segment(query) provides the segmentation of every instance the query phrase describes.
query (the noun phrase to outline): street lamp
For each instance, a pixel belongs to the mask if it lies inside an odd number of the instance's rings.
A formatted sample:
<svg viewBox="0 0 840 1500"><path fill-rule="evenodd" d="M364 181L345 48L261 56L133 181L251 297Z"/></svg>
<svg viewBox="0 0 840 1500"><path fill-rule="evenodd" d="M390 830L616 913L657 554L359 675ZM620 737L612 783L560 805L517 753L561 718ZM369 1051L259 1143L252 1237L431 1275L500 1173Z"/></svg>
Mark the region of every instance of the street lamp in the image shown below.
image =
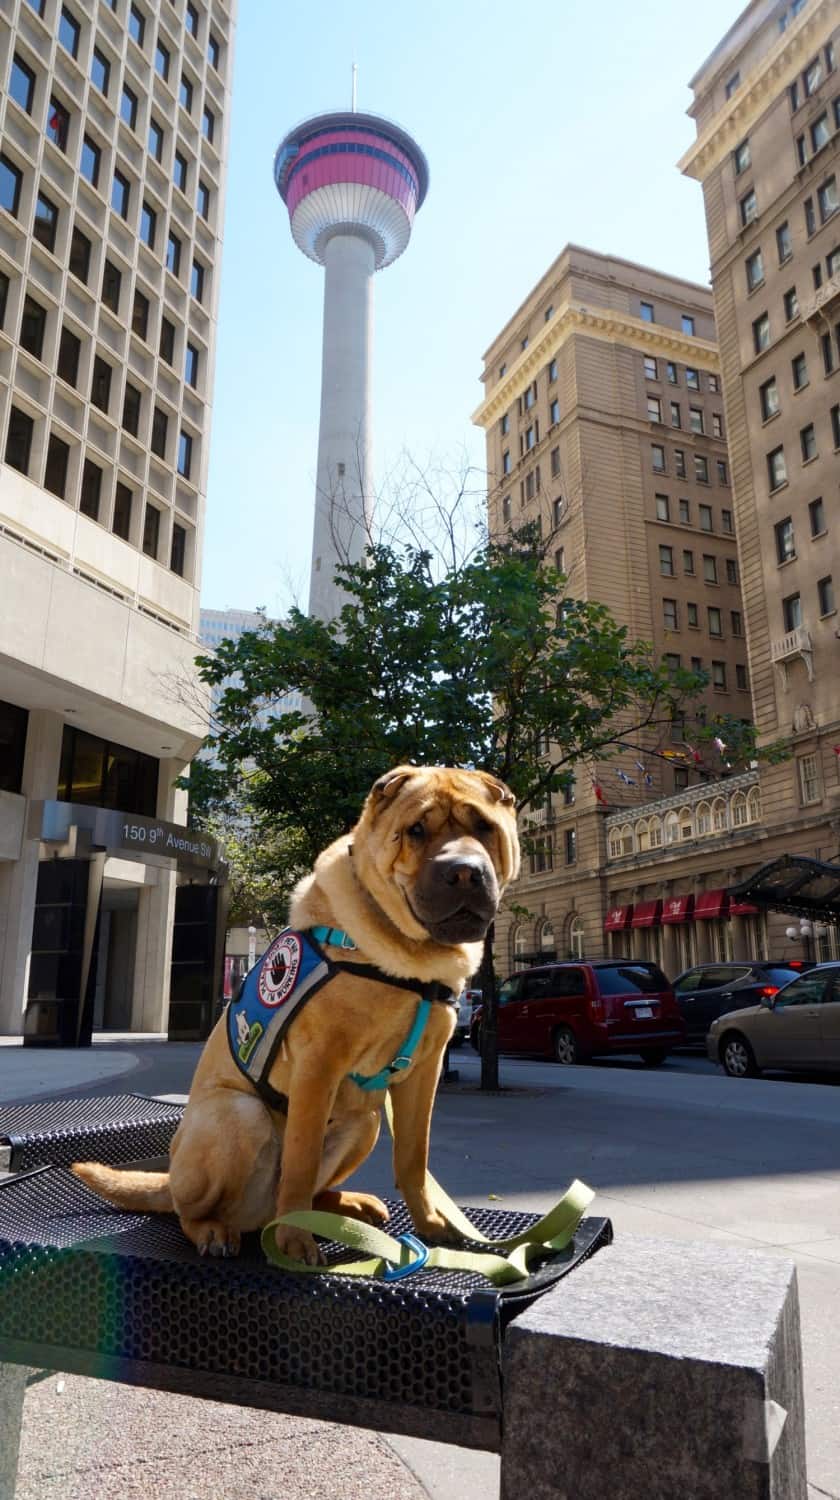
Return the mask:
<svg viewBox="0 0 840 1500"><path fill-rule="evenodd" d="M249 924L248 931L248 936L249 940L248 949L248 968L249 970L254 966L256 957L256 927Z"/></svg>

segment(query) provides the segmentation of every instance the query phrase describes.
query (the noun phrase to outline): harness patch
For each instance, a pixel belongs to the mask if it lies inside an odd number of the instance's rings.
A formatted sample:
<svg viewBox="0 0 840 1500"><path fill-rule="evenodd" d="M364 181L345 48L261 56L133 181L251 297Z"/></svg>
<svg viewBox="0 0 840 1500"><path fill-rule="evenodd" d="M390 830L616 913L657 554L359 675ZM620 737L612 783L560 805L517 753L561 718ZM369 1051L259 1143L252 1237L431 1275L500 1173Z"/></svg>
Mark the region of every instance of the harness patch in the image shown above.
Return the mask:
<svg viewBox="0 0 840 1500"><path fill-rule="evenodd" d="M231 1054L237 1066L259 1090L267 1091L267 1077L278 1049L292 1021L302 1006L332 974L333 969L319 948L305 933L286 929L275 938L263 956L246 975L238 994L229 1004L227 1015L227 1033Z"/></svg>
<svg viewBox="0 0 840 1500"><path fill-rule="evenodd" d="M272 943L261 962L257 984L260 1002L270 1008L282 1005L294 989L300 970L302 953L300 935L287 930Z"/></svg>

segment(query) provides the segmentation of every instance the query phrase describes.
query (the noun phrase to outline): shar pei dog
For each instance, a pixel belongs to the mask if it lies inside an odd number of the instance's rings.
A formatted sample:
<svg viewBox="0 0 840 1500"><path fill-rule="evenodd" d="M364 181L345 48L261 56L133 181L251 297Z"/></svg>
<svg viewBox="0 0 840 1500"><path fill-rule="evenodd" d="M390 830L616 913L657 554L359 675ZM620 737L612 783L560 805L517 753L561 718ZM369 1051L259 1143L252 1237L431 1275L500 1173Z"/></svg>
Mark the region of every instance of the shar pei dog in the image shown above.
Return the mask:
<svg viewBox="0 0 840 1500"><path fill-rule="evenodd" d="M339 1188L366 1159L377 1141L385 1090L392 1089L395 1180L420 1236L446 1240L452 1233L426 1189L431 1112L446 1047L455 1025L452 1001L479 966L485 935L519 863L514 797L506 785L481 771L401 765L379 778L369 793L355 829L326 848L292 894L288 928L275 938L211 1033L197 1067L182 1120L173 1139L168 1172L123 1171L95 1163L77 1163L72 1170L93 1190L119 1208L177 1213L183 1231L202 1253L236 1255L242 1233L260 1229L277 1216L315 1207L383 1224L389 1215L383 1202L370 1194ZM281 1224L276 1229L278 1249L309 1264L318 1264L317 1242L301 1229Z"/></svg>

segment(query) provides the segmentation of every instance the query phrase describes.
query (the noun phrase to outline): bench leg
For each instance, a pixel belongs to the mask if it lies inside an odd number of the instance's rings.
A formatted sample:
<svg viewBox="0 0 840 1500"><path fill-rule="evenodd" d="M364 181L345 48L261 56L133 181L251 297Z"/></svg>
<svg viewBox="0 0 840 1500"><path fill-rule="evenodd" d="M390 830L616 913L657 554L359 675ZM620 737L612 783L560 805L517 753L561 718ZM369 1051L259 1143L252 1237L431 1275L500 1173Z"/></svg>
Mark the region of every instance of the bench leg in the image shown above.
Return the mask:
<svg viewBox="0 0 840 1500"><path fill-rule="evenodd" d="M14 1500L17 1476L21 1426L26 1383L30 1370L24 1366L0 1363L0 1500Z"/></svg>

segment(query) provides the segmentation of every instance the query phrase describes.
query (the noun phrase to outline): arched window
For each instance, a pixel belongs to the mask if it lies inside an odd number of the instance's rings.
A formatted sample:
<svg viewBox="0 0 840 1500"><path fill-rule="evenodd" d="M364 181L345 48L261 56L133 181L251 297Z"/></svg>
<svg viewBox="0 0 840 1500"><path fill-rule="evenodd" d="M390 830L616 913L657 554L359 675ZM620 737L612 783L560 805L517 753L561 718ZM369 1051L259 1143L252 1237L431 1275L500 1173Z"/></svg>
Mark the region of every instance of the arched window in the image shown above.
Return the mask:
<svg viewBox="0 0 840 1500"><path fill-rule="evenodd" d="M760 791L758 787L753 787L747 795L747 821L750 823L759 823L761 820L762 812Z"/></svg>
<svg viewBox="0 0 840 1500"><path fill-rule="evenodd" d="M651 817L648 824L650 832L651 848L657 848L661 847L663 840L663 832L661 820L657 817Z"/></svg>
<svg viewBox="0 0 840 1500"><path fill-rule="evenodd" d="M578 916L574 916L571 921L569 929L569 943L572 956L577 959L582 959L584 954L584 941L585 931L582 919Z"/></svg>
<svg viewBox="0 0 840 1500"><path fill-rule="evenodd" d="M711 834L712 830L712 813L710 804L706 802L702 802L697 805L696 812L696 832L698 837Z"/></svg>
<svg viewBox="0 0 840 1500"><path fill-rule="evenodd" d="M665 838L666 844L671 844L679 841L680 831L680 826L678 817L676 813L672 811L666 814L664 825L665 829Z"/></svg>
<svg viewBox="0 0 840 1500"><path fill-rule="evenodd" d="M543 922L540 933L539 945L541 953L547 955L554 957L556 953L553 924L547 920Z"/></svg>
<svg viewBox="0 0 840 1500"><path fill-rule="evenodd" d="M725 799L721 798L716 798L712 806L712 810L713 832L725 831L728 827L727 805Z"/></svg>
<svg viewBox="0 0 840 1500"><path fill-rule="evenodd" d="M518 967L526 950L527 940L527 932L524 924L519 924L514 930L512 939L513 957L513 964Z"/></svg>
<svg viewBox="0 0 840 1500"><path fill-rule="evenodd" d="M742 792L738 792L733 797L731 803L731 815L733 827L741 827L746 825L749 821L746 795Z"/></svg>
<svg viewBox="0 0 840 1500"><path fill-rule="evenodd" d="M645 852L649 851L651 847L650 832L648 821L641 821L635 825L634 831L636 840L637 847L640 852Z"/></svg>
<svg viewBox="0 0 840 1500"><path fill-rule="evenodd" d="M608 853L610 858L616 858L620 857L622 852L621 843L621 831L619 827L612 827L609 832L608 839Z"/></svg>
<svg viewBox="0 0 840 1500"><path fill-rule="evenodd" d="M694 826L692 814L690 807L682 807L679 812L680 840L683 841L690 840L694 835Z"/></svg>
<svg viewBox="0 0 840 1500"><path fill-rule="evenodd" d="M622 854L626 855L634 853L634 837L632 828L628 823L621 828L621 846Z"/></svg>

